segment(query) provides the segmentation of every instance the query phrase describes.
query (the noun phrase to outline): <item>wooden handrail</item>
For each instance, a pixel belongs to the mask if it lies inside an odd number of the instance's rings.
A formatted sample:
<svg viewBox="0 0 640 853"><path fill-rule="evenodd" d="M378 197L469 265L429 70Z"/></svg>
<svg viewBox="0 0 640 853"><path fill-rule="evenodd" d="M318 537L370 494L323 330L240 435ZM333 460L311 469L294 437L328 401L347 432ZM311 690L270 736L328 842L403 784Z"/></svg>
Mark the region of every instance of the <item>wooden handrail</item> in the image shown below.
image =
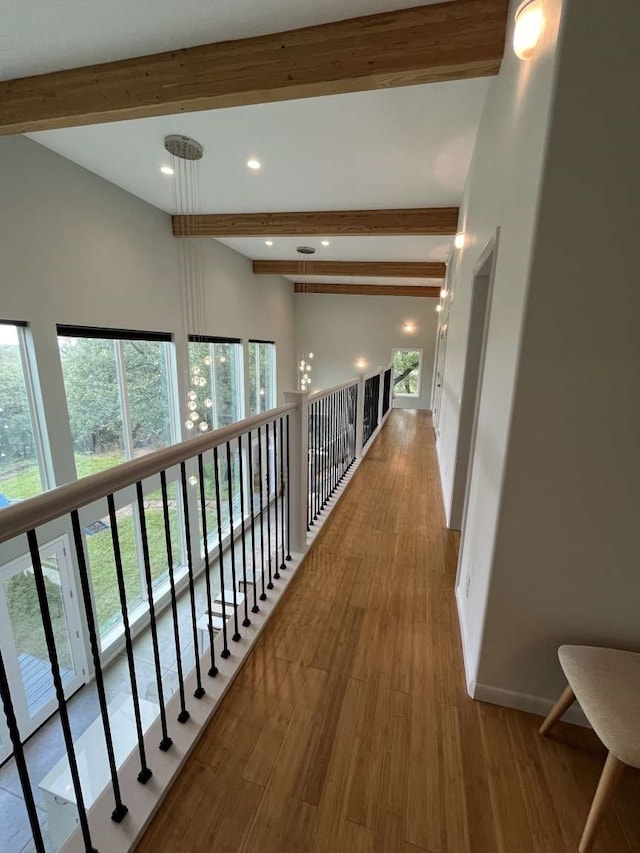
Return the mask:
<svg viewBox="0 0 640 853"><path fill-rule="evenodd" d="M58 487L34 497L0 510L0 543L4 542L127 487L247 433L296 409L296 403L289 403L214 431L205 433L95 474Z"/></svg>
<svg viewBox="0 0 640 853"><path fill-rule="evenodd" d="M309 401L314 402L325 397L357 384L359 380L356 378L336 386L326 389L314 392L315 393L309 395Z"/></svg>

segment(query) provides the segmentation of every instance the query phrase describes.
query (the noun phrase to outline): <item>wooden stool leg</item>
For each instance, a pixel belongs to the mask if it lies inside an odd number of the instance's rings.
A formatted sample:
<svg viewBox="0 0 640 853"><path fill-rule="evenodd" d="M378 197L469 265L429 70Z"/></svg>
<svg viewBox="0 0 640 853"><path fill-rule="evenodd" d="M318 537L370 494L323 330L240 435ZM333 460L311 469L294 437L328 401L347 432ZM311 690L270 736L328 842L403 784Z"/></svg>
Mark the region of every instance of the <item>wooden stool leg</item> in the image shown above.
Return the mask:
<svg viewBox="0 0 640 853"><path fill-rule="evenodd" d="M539 730L541 735L546 735L550 730L560 719L575 700L575 695L571 687L567 686L560 698L549 713Z"/></svg>
<svg viewBox="0 0 640 853"><path fill-rule="evenodd" d="M626 765L609 752L591 807L579 847L579 853L589 853L592 849L595 837L601 823L604 811L613 795L615 788Z"/></svg>

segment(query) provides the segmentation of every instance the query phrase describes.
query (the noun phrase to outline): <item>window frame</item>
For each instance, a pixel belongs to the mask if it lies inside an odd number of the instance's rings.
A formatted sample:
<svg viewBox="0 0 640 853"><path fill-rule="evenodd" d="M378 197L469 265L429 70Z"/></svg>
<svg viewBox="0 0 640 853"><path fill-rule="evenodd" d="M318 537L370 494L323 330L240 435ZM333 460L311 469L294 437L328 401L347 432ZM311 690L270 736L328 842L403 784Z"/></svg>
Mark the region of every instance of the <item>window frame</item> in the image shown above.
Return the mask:
<svg viewBox="0 0 640 853"><path fill-rule="evenodd" d="M257 345L256 352L256 364L255 374L257 381L257 386L255 391L256 407L256 412L252 414L261 414L277 407L277 346L274 340L248 339L248 346ZM259 367L260 355L260 346L268 346L272 347L271 380L269 390L269 395L272 405L268 406L259 404L262 396L265 403L267 399L267 390L265 386L265 394L260 396L260 372ZM249 380L249 409L251 404L251 384Z"/></svg>
<svg viewBox="0 0 640 853"><path fill-rule="evenodd" d="M415 347L397 347L392 349L391 369L392 367L392 388L393 396L408 399L419 399L422 393L422 378L424 353L423 348ZM395 389L395 357L396 353L412 353L415 352L419 354L417 385L416 393L404 392L397 392Z"/></svg>
<svg viewBox="0 0 640 853"><path fill-rule="evenodd" d="M0 319L0 326L9 326L15 329L18 341L18 348L32 432L35 456L40 482L39 495L49 490L55 485L52 470L51 456L47 433L42 420L42 406L38 404L40 393L30 326L26 321Z"/></svg>

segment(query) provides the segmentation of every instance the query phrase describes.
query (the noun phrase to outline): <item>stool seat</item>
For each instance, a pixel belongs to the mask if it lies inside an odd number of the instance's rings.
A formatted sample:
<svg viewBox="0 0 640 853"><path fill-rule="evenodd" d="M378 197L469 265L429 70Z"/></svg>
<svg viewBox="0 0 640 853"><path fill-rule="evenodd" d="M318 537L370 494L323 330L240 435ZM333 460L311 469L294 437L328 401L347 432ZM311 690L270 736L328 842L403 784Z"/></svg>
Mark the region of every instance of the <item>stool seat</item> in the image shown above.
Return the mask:
<svg viewBox="0 0 640 853"><path fill-rule="evenodd" d="M628 651L588 646L562 645L558 651L559 660L568 682L589 722L600 739L610 752L627 765L640 768L640 654Z"/></svg>

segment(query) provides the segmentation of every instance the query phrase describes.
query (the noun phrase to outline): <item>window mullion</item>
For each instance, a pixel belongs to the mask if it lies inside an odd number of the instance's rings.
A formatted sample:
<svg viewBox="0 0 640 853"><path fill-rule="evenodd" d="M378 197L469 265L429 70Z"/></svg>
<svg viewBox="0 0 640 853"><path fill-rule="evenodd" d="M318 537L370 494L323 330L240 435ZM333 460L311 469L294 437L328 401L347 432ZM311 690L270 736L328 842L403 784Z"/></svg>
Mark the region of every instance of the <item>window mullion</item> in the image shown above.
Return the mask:
<svg viewBox="0 0 640 853"><path fill-rule="evenodd" d="M217 382L216 369L217 365L216 356L216 344L210 344L211 368L210 370L212 402L212 429L215 430L219 428L218 404L217 391Z"/></svg>

